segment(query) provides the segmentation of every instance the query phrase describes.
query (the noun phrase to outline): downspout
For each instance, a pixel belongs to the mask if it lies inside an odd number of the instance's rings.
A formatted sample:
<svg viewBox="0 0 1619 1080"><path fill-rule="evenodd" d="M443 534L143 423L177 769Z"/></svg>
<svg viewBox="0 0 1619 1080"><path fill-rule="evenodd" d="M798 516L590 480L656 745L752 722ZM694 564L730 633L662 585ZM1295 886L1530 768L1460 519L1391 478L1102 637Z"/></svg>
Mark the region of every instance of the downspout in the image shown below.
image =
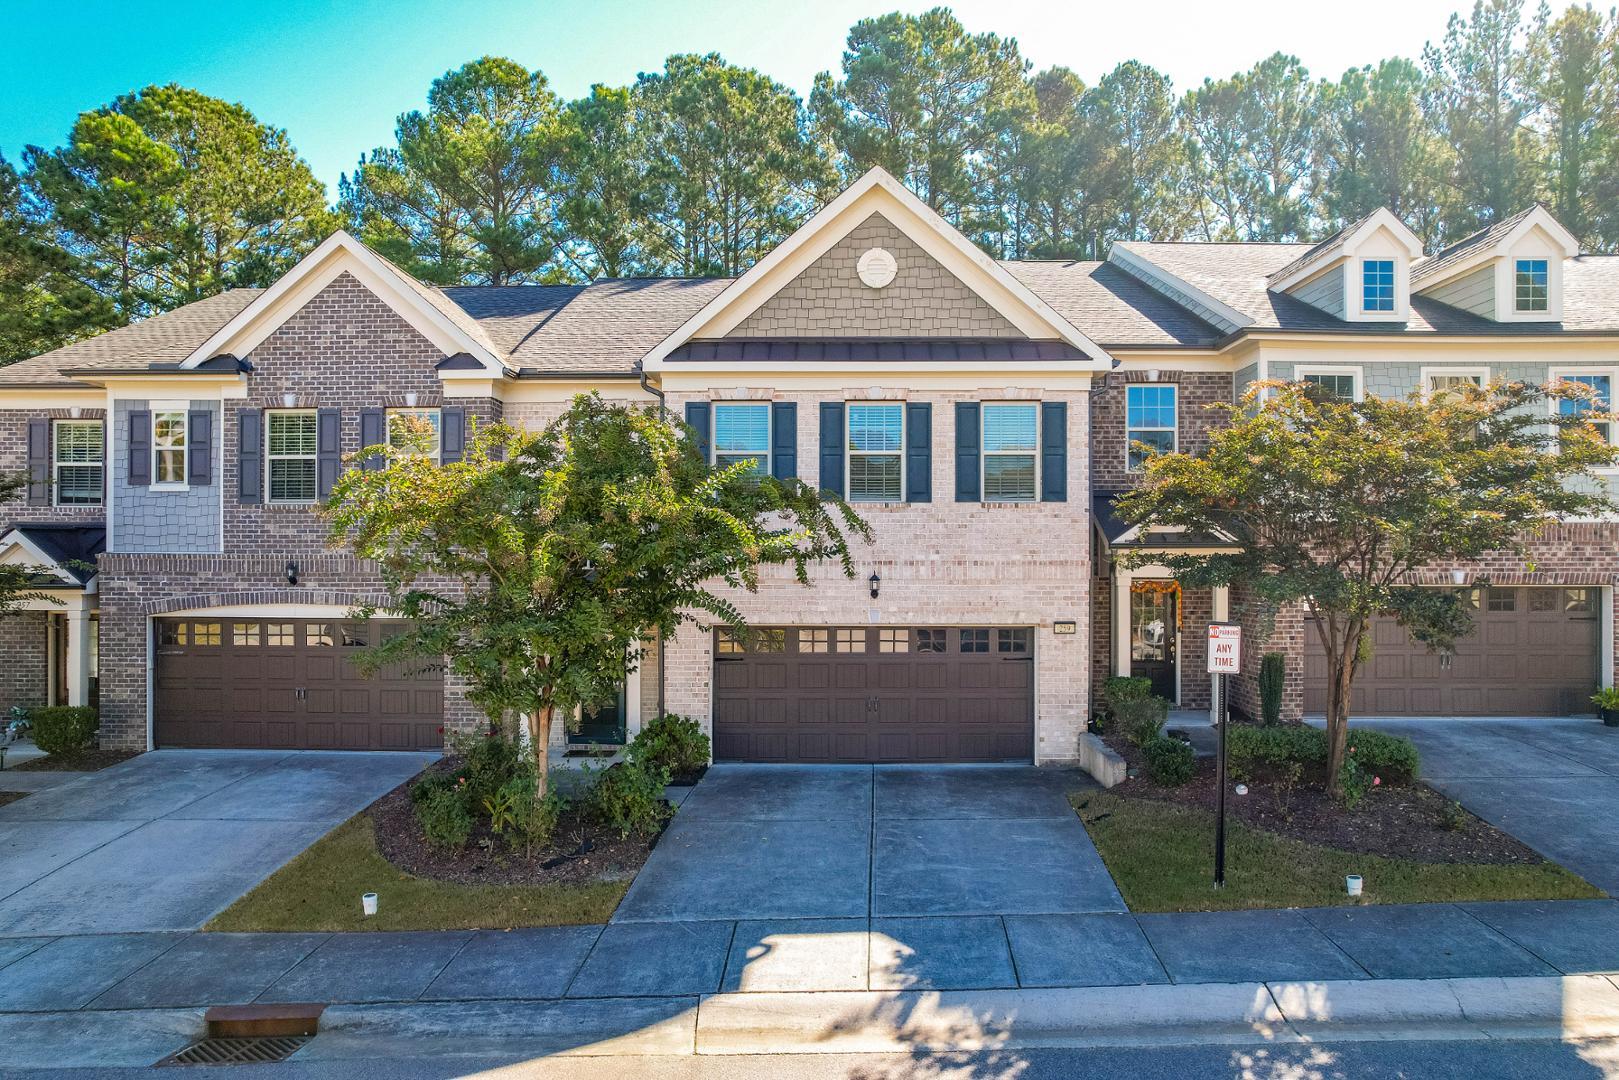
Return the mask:
<svg viewBox="0 0 1619 1080"><path fill-rule="evenodd" d="M665 716L666 642L660 637L657 644L659 657L657 683L657 717ZM664 394L660 389L656 389L651 385L644 369L639 374L640 385L643 390L657 398L660 418L667 421L668 415Z"/></svg>

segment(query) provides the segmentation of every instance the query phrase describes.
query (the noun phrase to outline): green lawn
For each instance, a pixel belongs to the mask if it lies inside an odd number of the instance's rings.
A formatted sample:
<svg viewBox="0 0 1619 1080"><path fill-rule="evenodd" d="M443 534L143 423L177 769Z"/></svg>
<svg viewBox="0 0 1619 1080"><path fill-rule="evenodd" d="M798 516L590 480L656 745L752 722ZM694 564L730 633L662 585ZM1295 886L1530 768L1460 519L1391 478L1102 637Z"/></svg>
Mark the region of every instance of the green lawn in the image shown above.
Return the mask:
<svg viewBox="0 0 1619 1080"><path fill-rule="evenodd" d="M393 867L377 852L372 821L364 813L338 827L212 920L205 929L216 931L321 931L473 929L606 923L628 887L628 880L577 885L525 886L464 886L416 878ZM361 914L360 896L369 890L379 894L379 914L368 919Z"/></svg>
<svg viewBox="0 0 1619 1080"><path fill-rule="evenodd" d="M1569 871L1549 862L1533 865L1434 864L1344 852L1228 823L1226 887L1218 892L1212 888L1213 814L1204 811L1105 793L1077 793L1070 798L1132 912L1161 912L1343 905L1357 902L1376 903L1594 898L1606 895ZM1348 898L1343 884L1346 874L1362 874L1366 889L1361 902Z"/></svg>

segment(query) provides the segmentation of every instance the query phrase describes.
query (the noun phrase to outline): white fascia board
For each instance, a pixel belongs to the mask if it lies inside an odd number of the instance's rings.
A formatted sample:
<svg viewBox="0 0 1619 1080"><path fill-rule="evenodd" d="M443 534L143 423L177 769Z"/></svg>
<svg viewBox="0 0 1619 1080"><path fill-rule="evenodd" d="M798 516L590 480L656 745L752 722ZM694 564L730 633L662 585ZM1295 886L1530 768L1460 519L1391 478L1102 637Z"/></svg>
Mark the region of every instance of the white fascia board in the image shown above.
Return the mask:
<svg viewBox="0 0 1619 1080"><path fill-rule="evenodd" d="M1168 289L1183 292L1224 322L1219 328L1227 334L1253 325L1253 318L1233 308L1179 277L1160 267L1144 254L1135 250L1127 242L1115 242L1109 250L1108 261L1120 267L1145 284L1161 293Z"/></svg>
<svg viewBox="0 0 1619 1080"><path fill-rule="evenodd" d="M425 299L393 268L345 231L339 230L318 246L186 358L179 366L192 369L221 352L244 357L343 272L347 271L429 341L449 355L462 351L474 356L491 374L501 374L502 364L486 344L466 332Z"/></svg>
<svg viewBox="0 0 1619 1080"><path fill-rule="evenodd" d="M1442 273L1413 285L1413 292L1425 293L1467 274L1494 260L1507 257L1519 241L1528 233L1538 227L1550 237L1564 259L1575 257L1580 253L1577 239L1543 207L1537 206L1521 221L1494 244L1482 247L1473 253L1444 269ZM1413 278L1419 277L1423 270L1421 263L1412 267Z"/></svg>
<svg viewBox="0 0 1619 1080"><path fill-rule="evenodd" d="M53 558L44 552L17 529L13 529L0 536L0 563L8 565L22 565L49 573L61 580L67 588L80 589L79 582Z"/></svg>
<svg viewBox="0 0 1619 1080"><path fill-rule="evenodd" d="M1286 275L1268 283L1271 290L1284 292L1315 277L1338 260L1353 258L1363 242L1381 229L1387 229L1404 247L1408 259L1415 260L1422 255L1422 244L1420 238L1388 208L1380 208L1362 222L1359 227Z"/></svg>
<svg viewBox="0 0 1619 1080"><path fill-rule="evenodd" d="M665 360L676 348L695 338L719 337L733 329L874 212L881 212L892 224L970 288L1013 325L1032 339L1055 338L1065 341L1090 357L1087 366L1101 371L1110 370L1114 362L1108 352L1054 310L883 169L875 166L667 337L642 360L644 371L662 371Z"/></svg>

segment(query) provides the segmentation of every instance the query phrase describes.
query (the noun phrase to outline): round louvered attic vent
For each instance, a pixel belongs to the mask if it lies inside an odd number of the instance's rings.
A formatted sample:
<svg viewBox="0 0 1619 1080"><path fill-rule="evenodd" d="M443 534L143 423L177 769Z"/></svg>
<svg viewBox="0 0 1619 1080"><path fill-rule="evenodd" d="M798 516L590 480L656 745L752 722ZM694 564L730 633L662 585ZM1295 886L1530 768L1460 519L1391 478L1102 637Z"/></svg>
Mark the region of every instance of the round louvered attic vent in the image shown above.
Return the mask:
<svg viewBox="0 0 1619 1080"><path fill-rule="evenodd" d="M861 281L870 288L881 289L892 282L897 272L897 262L894 256L887 250L880 247L869 249L862 254L857 263L857 271Z"/></svg>

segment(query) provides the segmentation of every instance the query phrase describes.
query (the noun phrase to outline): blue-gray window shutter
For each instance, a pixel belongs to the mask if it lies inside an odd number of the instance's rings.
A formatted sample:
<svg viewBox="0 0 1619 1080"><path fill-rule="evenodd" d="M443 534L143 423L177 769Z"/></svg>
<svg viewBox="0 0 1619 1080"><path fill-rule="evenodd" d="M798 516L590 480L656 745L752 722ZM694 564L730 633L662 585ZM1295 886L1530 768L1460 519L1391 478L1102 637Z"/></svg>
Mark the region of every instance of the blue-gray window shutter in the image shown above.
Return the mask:
<svg viewBox="0 0 1619 1080"><path fill-rule="evenodd" d="M695 433L697 449L705 462L711 459L711 407L709 402L692 401L685 404L685 422Z"/></svg>
<svg viewBox="0 0 1619 1080"><path fill-rule="evenodd" d="M1041 409L1041 501L1062 502L1067 500L1067 404L1063 402L1043 402Z"/></svg>
<svg viewBox="0 0 1619 1080"><path fill-rule="evenodd" d="M774 402L772 406L772 475L778 479L796 478L797 474L797 406L795 402Z"/></svg>
<svg viewBox="0 0 1619 1080"><path fill-rule="evenodd" d="M188 413L187 444L187 477L190 484L206 486L212 484L212 412L208 410L193 410Z"/></svg>
<svg viewBox="0 0 1619 1080"><path fill-rule="evenodd" d="M360 444L362 448L384 445L386 440L386 411L378 407L360 410ZM362 467L367 470L378 470L384 465L384 458L379 454L370 454L363 460Z"/></svg>
<svg viewBox="0 0 1619 1080"><path fill-rule="evenodd" d="M441 431L441 463L459 462L464 458L466 439L466 417L465 410L460 408L443 408L440 413Z"/></svg>
<svg viewBox="0 0 1619 1080"><path fill-rule="evenodd" d="M244 504L259 504L262 500L263 472L263 460L262 411L255 409L240 409L237 414L238 418L238 491L239 501Z"/></svg>
<svg viewBox="0 0 1619 1080"><path fill-rule="evenodd" d="M845 405L841 402L821 402L820 409L819 452L819 486L821 490L840 499L845 497L845 444L846 440Z"/></svg>
<svg viewBox="0 0 1619 1080"><path fill-rule="evenodd" d="M956 431L955 435L956 457L956 502L981 502L981 450L980 405L975 402L958 402L955 409Z"/></svg>
<svg viewBox="0 0 1619 1080"><path fill-rule="evenodd" d="M30 419L27 432L27 474L28 478L27 499L29 505L48 505L50 500L51 434L51 421L47 419Z"/></svg>
<svg viewBox="0 0 1619 1080"><path fill-rule="evenodd" d="M931 404L923 402L913 402L905 404L905 480L907 501L918 503L931 502Z"/></svg>
<svg viewBox="0 0 1619 1080"><path fill-rule="evenodd" d="M319 497L324 498L329 495L336 483L341 471L341 410L333 408L317 409L317 487Z"/></svg>
<svg viewBox="0 0 1619 1080"><path fill-rule="evenodd" d="M151 482L151 451L152 415L149 410L133 410L128 413L129 430L127 478L130 486L149 486Z"/></svg>

